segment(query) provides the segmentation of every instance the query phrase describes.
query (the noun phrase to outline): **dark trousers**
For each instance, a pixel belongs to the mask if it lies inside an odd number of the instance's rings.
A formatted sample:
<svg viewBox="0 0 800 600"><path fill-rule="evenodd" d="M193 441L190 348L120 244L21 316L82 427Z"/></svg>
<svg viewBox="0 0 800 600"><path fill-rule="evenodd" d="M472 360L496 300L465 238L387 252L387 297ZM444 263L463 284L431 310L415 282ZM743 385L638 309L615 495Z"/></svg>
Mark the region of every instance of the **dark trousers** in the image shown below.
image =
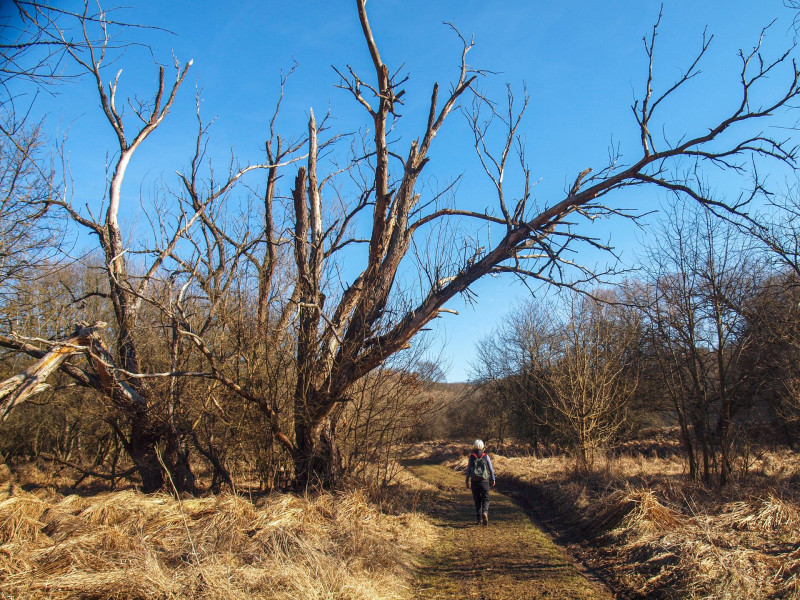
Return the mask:
<svg viewBox="0 0 800 600"><path fill-rule="evenodd" d="M482 514L488 514L489 504L489 498L490 480L477 480L473 479L471 482L471 489L475 505L477 516L479 520Z"/></svg>

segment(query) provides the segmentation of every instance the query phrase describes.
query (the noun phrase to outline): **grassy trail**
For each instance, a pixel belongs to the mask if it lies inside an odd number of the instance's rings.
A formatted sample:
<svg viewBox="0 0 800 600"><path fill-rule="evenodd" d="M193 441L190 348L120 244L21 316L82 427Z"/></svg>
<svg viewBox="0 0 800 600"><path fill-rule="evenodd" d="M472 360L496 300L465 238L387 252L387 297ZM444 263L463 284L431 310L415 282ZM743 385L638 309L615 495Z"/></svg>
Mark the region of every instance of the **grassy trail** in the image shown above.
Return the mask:
<svg viewBox="0 0 800 600"><path fill-rule="evenodd" d="M463 476L443 466L424 461L410 460L406 464L416 475L438 487L439 491L420 504L419 509L429 515L440 529L441 537L437 544L422 557L417 582L418 598L430 600L470 599L485 600L560 599L610 600L614 596L583 576L560 547L556 546L511 500L493 489L490 495L489 527L476 526L472 494L465 488Z"/></svg>

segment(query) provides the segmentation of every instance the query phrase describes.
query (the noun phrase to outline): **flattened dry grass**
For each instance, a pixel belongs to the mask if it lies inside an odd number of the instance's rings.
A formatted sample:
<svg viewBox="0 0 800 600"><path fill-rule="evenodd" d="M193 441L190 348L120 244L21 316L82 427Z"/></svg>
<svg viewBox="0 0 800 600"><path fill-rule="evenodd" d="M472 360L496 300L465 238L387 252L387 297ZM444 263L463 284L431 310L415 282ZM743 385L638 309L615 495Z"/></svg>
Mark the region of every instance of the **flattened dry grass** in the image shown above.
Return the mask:
<svg viewBox="0 0 800 600"><path fill-rule="evenodd" d="M408 584L412 548L424 547L435 538L431 525L411 511L386 514L362 491L304 497L277 494L256 504L236 495L178 500L165 495L148 496L132 491L107 493L88 498L16 492L0 495L0 598L178 599L185 598L232 600L256 597L280 599L398 599L412 596Z"/></svg>

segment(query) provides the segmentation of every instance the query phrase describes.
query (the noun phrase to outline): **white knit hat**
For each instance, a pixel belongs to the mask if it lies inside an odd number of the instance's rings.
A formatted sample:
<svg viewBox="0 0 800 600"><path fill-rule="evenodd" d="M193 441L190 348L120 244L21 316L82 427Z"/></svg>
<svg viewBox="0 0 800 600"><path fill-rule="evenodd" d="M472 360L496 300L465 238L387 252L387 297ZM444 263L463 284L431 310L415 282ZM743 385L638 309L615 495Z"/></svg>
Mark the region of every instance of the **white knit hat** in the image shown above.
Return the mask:
<svg viewBox="0 0 800 600"><path fill-rule="evenodd" d="M473 448L478 451L482 451L484 448L484 443L481 439L476 439L473 444Z"/></svg>

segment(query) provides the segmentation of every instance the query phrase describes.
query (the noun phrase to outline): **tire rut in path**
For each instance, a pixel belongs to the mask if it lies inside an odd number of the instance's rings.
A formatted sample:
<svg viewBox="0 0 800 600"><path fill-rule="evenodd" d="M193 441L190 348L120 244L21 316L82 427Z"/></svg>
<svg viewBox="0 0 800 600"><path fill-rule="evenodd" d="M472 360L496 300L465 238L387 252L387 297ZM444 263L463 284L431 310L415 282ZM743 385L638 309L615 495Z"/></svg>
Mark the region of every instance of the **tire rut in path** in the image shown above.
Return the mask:
<svg viewBox="0 0 800 600"><path fill-rule="evenodd" d="M439 529L440 539L421 557L417 579L417 598L429 600L472 599L487 600L556 599L610 600L615 597L596 582L588 580L575 566L565 550L552 542L511 499L493 490L490 494L489 527L477 526L471 493L465 488L463 476L446 467L425 461L411 460L406 462L407 468L424 480L437 486L439 493L426 496L417 508L428 515Z"/></svg>

